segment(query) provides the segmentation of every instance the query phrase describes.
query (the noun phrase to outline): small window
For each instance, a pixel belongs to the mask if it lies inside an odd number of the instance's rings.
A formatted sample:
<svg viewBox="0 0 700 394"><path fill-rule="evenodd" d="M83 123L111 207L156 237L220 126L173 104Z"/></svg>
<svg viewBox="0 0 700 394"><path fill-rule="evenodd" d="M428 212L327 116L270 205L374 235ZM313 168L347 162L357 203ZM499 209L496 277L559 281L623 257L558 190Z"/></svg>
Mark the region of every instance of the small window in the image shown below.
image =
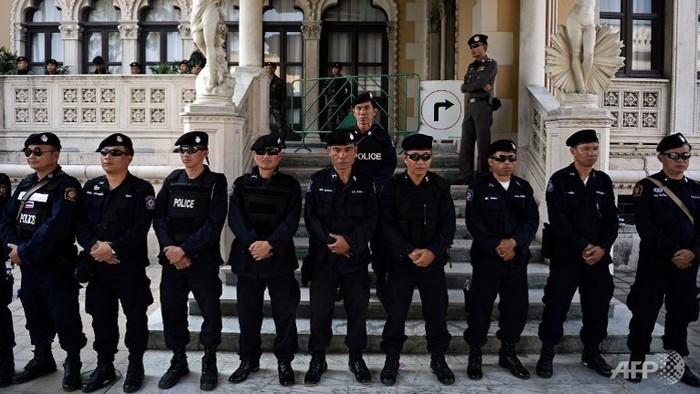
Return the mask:
<svg viewBox="0 0 700 394"><path fill-rule="evenodd" d="M34 74L44 74L44 67L45 61L52 58L57 60L59 63L63 61L63 41L58 27L61 19L61 11L56 6L54 0L44 0L36 3L36 8L30 8L26 16L25 27L27 31L27 39L25 48L25 52L29 58L31 68Z"/></svg>

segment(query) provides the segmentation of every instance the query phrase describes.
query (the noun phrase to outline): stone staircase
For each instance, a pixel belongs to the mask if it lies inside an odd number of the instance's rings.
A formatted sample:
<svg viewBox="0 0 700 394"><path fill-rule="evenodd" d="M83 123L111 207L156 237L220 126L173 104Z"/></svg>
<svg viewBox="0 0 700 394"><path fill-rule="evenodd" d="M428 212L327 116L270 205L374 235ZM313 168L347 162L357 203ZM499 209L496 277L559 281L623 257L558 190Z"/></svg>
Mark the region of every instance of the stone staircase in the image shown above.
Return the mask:
<svg viewBox="0 0 700 394"><path fill-rule="evenodd" d="M452 186L451 191L455 202L457 218L457 233L450 253L452 264L445 267L449 297L447 317L448 329L452 336L450 353L465 353L469 350L461 335L467 326L462 287L465 280L472 272L469 253L472 240L464 238L467 232L464 220L466 186ZM531 249L534 256L528 268L529 298L528 320L519 347L520 352L538 354L540 347L537 330L543 307L542 301L543 290L549 271L541 255L539 245L534 244ZM303 191L311 174L331 162L322 146L317 143L306 143L311 151L300 149L295 152L299 145L293 142L289 144L282 162L282 171L299 178ZM223 341L219 349L227 351L237 351L239 327L236 308L236 276L232 274L229 265L221 269L221 278L225 285L221 301L223 316ZM610 311L609 335L602 347L607 353L627 353L626 340L628 331L627 326L631 315L626 306L613 298ZM404 353L426 353L425 331L420 300L416 290L406 325L406 334L408 338L404 347ZM578 293L574 297L568 319L564 327L564 337L558 351L579 353L582 349L578 333L581 327L581 306ZM379 346L386 313L372 290L369 304L367 325L369 340L368 353L382 353ZM457 153L452 145L441 145L434 149L436 155L431 169L450 180L457 179ZM310 333L310 312L308 287L301 287L301 301L297 310L297 323L300 351L306 351ZM333 325L334 337L328 352L347 352L343 342L346 331L346 315L341 301L335 307ZM149 348L165 349L160 309L149 315ZM275 335L269 298L266 293L264 305L264 319L262 330L263 351L271 351ZM198 331L202 321L196 302L190 297L189 309L190 349L198 348ZM300 265L308 250L308 232L304 226L303 214L295 240L297 255ZM501 345L494 335L498 327L498 309L496 304L493 311L493 319L485 352L496 352ZM660 350L661 327L657 325L651 350ZM403 164L400 159L397 171L403 171ZM297 280L301 283L300 269L296 273Z"/></svg>

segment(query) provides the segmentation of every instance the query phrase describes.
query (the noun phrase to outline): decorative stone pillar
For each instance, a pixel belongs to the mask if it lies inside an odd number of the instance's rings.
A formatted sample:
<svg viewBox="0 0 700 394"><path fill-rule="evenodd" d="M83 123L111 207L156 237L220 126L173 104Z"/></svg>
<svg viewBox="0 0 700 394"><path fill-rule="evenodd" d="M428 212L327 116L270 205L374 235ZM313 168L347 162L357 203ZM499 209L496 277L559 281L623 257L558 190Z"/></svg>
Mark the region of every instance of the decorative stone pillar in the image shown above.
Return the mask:
<svg viewBox="0 0 700 394"><path fill-rule="evenodd" d="M26 28L19 23L15 23L13 31L13 51L19 55L25 55L26 41L26 35L27 31Z"/></svg>
<svg viewBox="0 0 700 394"><path fill-rule="evenodd" d="M193 42L191 33L190 22L182 22L178 27L178 28L182 42L182 49L183 53L182 54L181 59L189 59L191 54L195 50L195 46Z"/></svg>
<svg viewBox="0 0 700 394"><path fill-rule="evenodd" d="M59 26L63 42L63 65L67 67L70 74L77 74L86 71L81 69L82 63L82 47L81 43L82 39L82 29L80 26L78 21L63 21Z"/></svg>
<svg viewBox="0 0 700 394"><path fill-rule="evenodd" d="M262 40L263 34L262 5L262 0L240 0L239 35L240 48L239 63L239 67L261 67L263 56L263 44Z"/></svg>
<svg viewBox="0 0 700 394"><path fill-rule="evenodd" d="M696 34L687 34L696 30L697 20L696 2L688 1L672 1L666 9L672 8L672 14L669 19L674 21L670 40L673 44L671 48L667 49L666 64L671 70L669 77L671 82L670 95L669 133L678 132L688 133L698 129L698 118L695 108L695 103L696 76L696 72L688 72L696 62Z"/></svg>
<svg viewBox="0 0 700 394"><path fill-rule="evenodd" d="M530 117L533 109L529 101L528 85L544 86L545 80L546 21L546 14L547 0L529 0L520 2L519 65L518 112L518 131L528 126ZM518 132L518 146L525 145L526 140L524 140L526 133Z"/></svg>
<svg viewBox="0 0 700 394"><path fill-rule="evenodd" d="M393 74L397 72L398 66L398 51L392 49L397 48L398 38L398 23L395 21L387 21L387 32L389 53L390 57L388 60L388 73Z"/></svg>
<svg viewBox="0 0 700 394"><path fill-rule="evenodd" d="M304 62L305 68L304 73L304 79L311 79L320 77L320 67L319 63L320 53L321 21L309 21L307 20L302 22L301 30L304 43ZM318 116L320 103L318 99L320 90L320 86L316 84L312 86L308 86L302 81L301 90L301 94L306 95L306 103L318 103L313 108L306 108L306 114L304 114L304 123L303 128L306 130L314 130L318 129Z"/></svg>
<svg viewBox="0 0 700 394"><path fill-rule="evenodd" d="M122 45L122 71L129 70L129 64L132 62L137 61L138 57L138 37L139 29L137 21L124 21L117 26L120 33L120 37Z"/></svg>

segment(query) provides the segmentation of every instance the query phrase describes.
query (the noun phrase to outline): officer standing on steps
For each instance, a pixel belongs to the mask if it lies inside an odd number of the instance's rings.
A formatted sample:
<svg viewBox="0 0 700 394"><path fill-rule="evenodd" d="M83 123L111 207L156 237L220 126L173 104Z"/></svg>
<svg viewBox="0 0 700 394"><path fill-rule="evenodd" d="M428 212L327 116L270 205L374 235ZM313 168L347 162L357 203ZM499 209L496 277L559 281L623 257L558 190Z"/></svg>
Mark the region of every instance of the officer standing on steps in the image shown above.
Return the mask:
<svg viewBox="0 0 700 394"><path fill-rule="evenodd" d="M467 190L466 205L466 224L474 239L470 252L473 269L467 319L468 327L464 333L465 341L470 345L467 372L470 379L477 380L483 377L481 348L486 344L492 311L496 296L500 295L499 308L499 329L496 334L501 343L499 354L499 365L510 370L515 377L529 380L530 374L517 358L515 347L519 341L527 319L528 299L527 265L532 255L529 248L539 223L539 215L532 189L528 182L514 175L517 152L515 143L509 140L499 140L490 145L487 152L492 173L475 179Z"/></svg>
<svg viewBox="0 0 700 394"><path fill-rule="evenodd" d="M0 275L0 388L9 386L12 382L12 379L15 372L14 367L14 358L13 349L15 345L15 339L12 314L9 307L13 297L14 278L10 269L3 265L4 270ZM2 215L9 199L11 194L11 185L9 177L5 173L0 173L0 215ZM6 262L8 253L7 248L4 244L0 244L0 249L2 252L2 261Z"/></svg>
<svg viewBox="0 0 700 394"><path fill-rule="evenodd" d="M376 190L378 194L393 175L397 165L397 157L395 145L389 133L378 124L373 121L378 113L378 109L373 92L366 92L357 96L353 104L353 114L357 121L356 125L352 130L355 135L355 139L357 146L357 156L354 167L358 172L367 174L373 177ZM386 279L387 267L387 256L381 230L377 231L370 242L372 267L376 277L377 295L381 302Z"/></svg>
<svg viewBox="0 0 700 394"><path fill-rule="evenodd" d="M546 197L551 235L551 255L550 272L544 292L543 302L545 306L538 334L542 343L541 355L536 368L537 375L543 378L550 378L553 373L554 346L560 343L563 333L563 326L577 287L583 308L583 325L580 334L584 347L582 363L603 376L611 377L611 368L601 355L599 346L607 335L608 313L614 288L613 279L608 267L612 262L610 251L618 233L618 218L612 181L608 175L593 168L599 157L599 140L594 130L580 130L565 140L573 157L573 163L552 175L547 186Z"/></svg>
<svg viewBox="0 0 700 394"><path fill-rule="evenodd" d="M162 307L165 345L174 352L170 367L160 380L158 388L165 389L173 387L181 377L189 373L185 350L190 338L187 316L188 293L192 292L203 317L199 340L204 349L200 389L207 391L213 390L218 384L218 370L216 364L216 349L221 341L222 322L220 300L222 285L219 276L219 267L223 262L220 253L220 237L227 214L227 183L224 174L212 172L204 162L208 155L208 134L200 131L192 131L182 135L175 143L185 168L173 171L165 180L156 200L156 216L154 222L154 229L160 245L159 261L163 267L160 288L160 301Z"/></svg>
<svg viewBox="0 0 700 394"><path fill-rule="evenodd" d="M442 384L453 384L455 379L443 356L448 349L451 336L448 331L446 321L448 297L444 267L449 258L448 250L453 241L456 227L455 207L450 192L450 182L429 170L432 162L432 136L413 134L403 140L402 147L404 151L402 157L407 170L392 177L383 190L380 200L381 221L377 231L383 231L391 262L384 301L387 319L382 336L381 348L386 355L385 365L380 376L382 384L391 385L395 383L399 366L399 358L405 339L405 323L412 300L415 286L419 289L425 325L428 351L432 354L430 368Z"/></svg>
<svg viewBox="0 0 700 394"><path fill-rule="evenodd" d="M344 305L347 312L347 332L345 343L349 350L349 367L358 382L367 383L371 381L371 375L362 357L362 352L367 346L366 318L369 299L369 278L367 266L370 259L368 244L374 232L377 219L377 198L371 176L356 171L353 165L357 152L354 132L339 129L332 132L326 137L327 149L332 165L313 174L307 188L305 199L305 221L309 234L309 254L312 260L312 279L309 285L310 292L311 320L309 347L311 359L304 383L316 385L327 368L325 352L333 336L332 324L334 305L334 296L339 283L345 288Z"/></svg>
<svg viewBox="0 0 700 394"><path fill-rule="evenodd" d="M118 316L120 303L126 317L125 345L129 350L129 362L123 388L125 392L130 393L140 390L144 377L143 357L148 341L148 325L147 308L153 301L149 279L144 268L149 265L147 237L155 212L155 193L152 185L146 181L132 175L128 169L134 154L132 141L127 135L116 133L104 138L97 150L101 156L101 166L106 174L87 181L83 190L81 214L76 234L78 242L94 260L95 271L87 286L85 300L86 310L92 317L92 324L95 336L94 348L97 353L97 368L83 383L82 392L92 392L102 388L116 379L116 372L113 364L119 340Z"/></svg>
<svg viewBox="0 0 700 394"><path fill-rule="evenodd" d="M286 109L287 87L285 82L278 76L276 74L277 65L272 62L266 62L264 66L270 78L269 93L269 111L275 123L277 135L282 139L282 148L286 147L285 143L286 137Z"/></svg>
<svg viewBox="0 0 700 394"><path fill-rule="evenodd" d="M663 138L656 148L658 160L662 163L662 171L639 181L633 189L635 220L637 230L641 238L638 266L635 279L627 299L627 304L632 313L627 344L631 353L630 357L632 374L627 378L635 383L642 380L641 366L650 350L651 336L661 306L665 301L666 313L663 340L663 349L676 352L683 357L688 356L687 331L689 323L698 319L698 308L696 280L698 271L698 256L700 252L700 240L698 225L700 218L700 185L684 175L689 166L691 146L682 134L678 133ZM681 381L691 386L700 386L700 380L686 362Z"/></svg>
<svg viewBox="0 0 700 394"><path fill-rule="evenodd" d="M239 346L240 366L228 380L236 384L245 381L250 373L259 370L259 361L262 353L260 336L263 319L263 307L265 288L269 292L276 334L273 350L278 360L279 383L285 386L294 384L295 378L291 363L299 348L297 340L296 311L300 298L300 289L294 273L298 265L293 239L299 224L301 212L301 189L296 179L278 171L282 157L281 140L271 135L259 137L251 147L255 166L251 172L236 179L231 192L228 222L235 236L230 252L229 263L238 277L237 286L237 305L240 330Z"/></svg>
<svg viewBox="0 0 700 394"><path fill-rule="evenodd" d="M33 357L21 372L14 376L13 383L24 383L56 371L56 365L51 349L53 338L58 334L60 346L67 352L62 386L65 391L79 390L81 386L81 368L80 351L88 341L82 330L78 296L79 287L73 276L77 251L75 244L75 229L79 212L80 184L77 179L64 173L58 163L61 147L60 139L54 133L44 132L30 135L24 143L24 152L29 166L35 171L20 182L5 209L0 227L0 236L12 263L19 266L21 271L21 289L19 296L23 306L31 342L35 348Z"/></svg>
<svg viewBox="0 0 700 394"><path fill-rule="evenodd" d="M464 82L461 86L461 92L468 94L465 117L463 122L459 156L459 167L458 184L470 184L474 177L487 174L489 169L487 150L489 146L491 137L492 109L491 104L497 71L497 62L487 56L486 52L488 48L488 36L481 34L475 34L468 41L471 53L475 60L470 64L464 77ZM474 154L475 144L477 148L477 158L476 175L474 169Z"/></svg>

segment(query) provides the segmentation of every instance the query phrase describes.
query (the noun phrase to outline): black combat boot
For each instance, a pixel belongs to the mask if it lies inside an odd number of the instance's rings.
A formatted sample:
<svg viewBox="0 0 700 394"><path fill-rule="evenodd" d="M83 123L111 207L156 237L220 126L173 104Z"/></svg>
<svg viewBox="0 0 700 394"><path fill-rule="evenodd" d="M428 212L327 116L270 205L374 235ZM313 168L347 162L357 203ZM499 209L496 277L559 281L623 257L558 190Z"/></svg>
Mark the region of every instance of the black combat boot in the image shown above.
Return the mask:
<svg viewBox="0 0 700 394"><path fill-rule="evenodd" d="M282 386L289 386L295 384L295 375L290 361L278 361L278 375L279 381Z"/></svg>
<svg viewBox="0 0 700 394"><path fill-rule="evenodd" d="M307 385L315 385L319 383L321 378L322 374L327 371L327 365L324 353L318 352L313 352L312 355L311 360L309 364L309 368L305 376L304 383Z"/></svg>
<svg viewBox="0 0 700 394"><path fill-rule="evenodd" d="M501 341L502 346L499 352L499 364L501 367L509 369L512 375L518 378L523 379L530 379L530 374L527 370L521 363L517 357L515 348L515 344L508 343L503 341Z"/></svg>
<svg viewBox="0 0 700 394"><path fill-rule="evenodd" d="M443 353L432 353L431 356L430 369L432 373L436 375L437 378L442 384L449 385L453 384L455 380L455 376L447 364Z"/></svg>
<svg viewBox="0 0 700 394"><path fill-rule="evenodd" d="M242 361L238 368L232 373L228 380L232 383L240 383L244 381L248 378L249 374L259 371L259 360L254 361Z"/></svg>
<svg viewBox="0 0 700 394"><path fill-rule="evenodd" d="M204 351L204 355L202 359L202 369L200 381L200 389L204 391L211 391L215 389L218 384L218 374L216 352L216 347L205 347Z"/></svg>
<svg viewBox="0 0 700 394"><path fill-rule="evenodd" d="M173 351L173 356L171 359L171 364L167 371L161 378L158 385L159 389L168 389L173 387L179 382L180 378L188 374L189 372L185 347Z"/></svg>
<svg viewBox="0 0 700 394"><path fill-rule="evenodd" d="M24 383L45 375L49 374L57 370L55 361L51 351L51 344L35 345L34 355L33 359L30 360L22 372L15 374L13 378L13 383Z"/></svg>
<svg viewBox="0 0 700 394"><path fill-rule="evenodd" d="M142 356L138 357L129 357L129 362L123 386L123 391L126 393L133 393L138 391L142 386L145 374Z"/></svg>
<svg viewBox="0 0 700 394"><path fill-rule="evenodd" d="M63 365L64 369L64 377L62 383L62 387L64 391L69 392L81 389L82 382L81 377L81 369L82 365L79 351L69 351L67 357Z"/></svg>
<svg viewBox="0 0 700 394"><path fill-rule="evenodd" d="M536 368L536 373L539 377L547 379L553 377L553 369L554 347L549 345L542 345L540 357L537 363Z"/></svg>
<svg viewBox="0 0 700 394"><path fill-rule="evenodd" d="M113 383L116 379L116 372L112 361L100 361L98 358L98 364L96 368L92 373L82 384L82 391L85 393L93 392L101 389Z"/></svg>
<svg viewBox="0 0 700 394"><path fill-rule="evenodd" d="M385 359L385 363L383 368L380 373L380 379L381 383L385 385L390 386L394 385L396 381L399 367L399 361L400 357L399 354L387 354Z"/></svg>
<svg viewBox="0 0 700 394"><path fill-rule="evenodd" d="M628 366L628 371L627 380L633 383L637 383L641 382L642 378L642 366L645 361L645 354L640 354L632 353L630 356L630 360Z"/></svg>
<svg viewBox="0 0 700 394"><path fill-rule="evenodd" d="M612 374L612 367L604 360L598 347L584 347L582 355L582 364L587 367L593 370L599 374L605 377L609 378Z"/></svg>
<svg viewBox="0 0 700 394"><path fill-rule="evenodd" d="M483 378L482 365L482 351L480 346L470 346L470 350L468 358L467 374L470 379L475 380L479 380Z"/></svg>
<svg viewBox="0 0 700 394"><path fill-rule="evenodd" d="M13 378L15 371L14 357L12 348L0 350L0 388L9 386L13 382Z"/></svg>
<svg viewBox="0 0 700 394"><path fill-rule="evenodd" d="M350 349L349 360L348 364L350 370L354 375L356 380L361 383L369 383L371 380L371 375L363 359L361 350L356 350Z"/></svg>

